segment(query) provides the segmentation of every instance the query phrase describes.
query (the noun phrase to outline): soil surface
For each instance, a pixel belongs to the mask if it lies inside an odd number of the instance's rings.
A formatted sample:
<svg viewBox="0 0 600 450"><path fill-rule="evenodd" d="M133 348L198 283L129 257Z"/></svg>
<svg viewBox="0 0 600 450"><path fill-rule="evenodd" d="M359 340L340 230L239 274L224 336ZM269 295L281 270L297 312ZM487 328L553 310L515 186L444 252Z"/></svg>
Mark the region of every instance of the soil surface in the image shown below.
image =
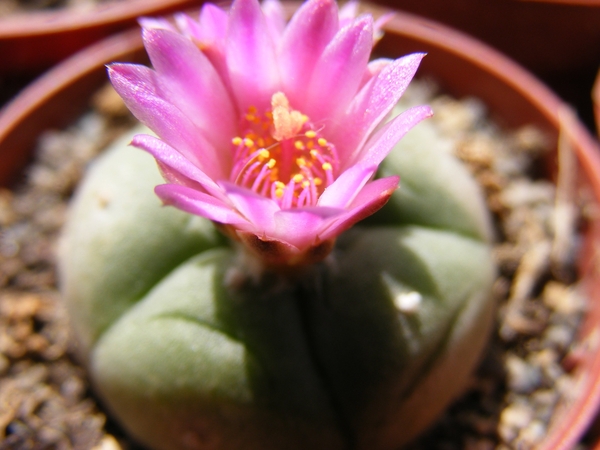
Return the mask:
<svg viewBox="0 0 600 450"><path fill-rule="evenodd" d="M577 233L585 218L587 203L580 193L572 189L575 173L569 148L561 148L558 187L543 178L544 158L550 148L544 136L530 126L506 132L485 118L485 108L475 99L456 100L436 93L432 83L416 82L405 98L411 103L430 103L436 113L433 119L444 135L453 141L456 154L467 164L483 188L496 223L498 240L494 253L500 272L494 289L499 303L496 330L468 392L417 442L409 446L409 450L481 450L528 449L545 436L556 406L567 400L574 381L562 360L571 346L586 303L577 288L573 260L577 250ZM109 418L91 391L83 368L72 358L74 347L69 333L68 318L57 289L54 249L64 220L68 200L90 160L115 137L134 123L110 86L95 95L91 110L68 130L47 132L40 137L36 161L28 170L22 183L13 190L0 189L0 449L92 449L97 450L138 449Z"/></svg>

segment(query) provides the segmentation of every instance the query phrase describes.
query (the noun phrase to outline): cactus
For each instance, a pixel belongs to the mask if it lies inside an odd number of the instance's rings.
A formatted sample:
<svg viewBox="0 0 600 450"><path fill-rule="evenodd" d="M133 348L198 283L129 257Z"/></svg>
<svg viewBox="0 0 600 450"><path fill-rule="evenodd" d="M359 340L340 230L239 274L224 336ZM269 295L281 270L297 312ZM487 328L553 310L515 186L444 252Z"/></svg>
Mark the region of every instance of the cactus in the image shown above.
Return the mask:
<svg viewBox="0 0 600 450"><path fill-rule="evenodd" d="M480 190L460 162L437 146L435 126L423 121L398 143L379 168L380 174L400 174L401 186L380 211L340 236L328 258L297 270L293 276L272 270L255 270L237 244L221 236L212 221L161 205L151 190L162 178L151 156L127 146L132 136L125 136L95 161L74 200L61 245L60 258L61 285L79 344L80 356L89 369L93 385L109 409L132 435L152 449L358 449L394 450L420 433L462 390L484 346L492 324L494 307L491 291L495 271L490 252L491 226Z"/></svg>

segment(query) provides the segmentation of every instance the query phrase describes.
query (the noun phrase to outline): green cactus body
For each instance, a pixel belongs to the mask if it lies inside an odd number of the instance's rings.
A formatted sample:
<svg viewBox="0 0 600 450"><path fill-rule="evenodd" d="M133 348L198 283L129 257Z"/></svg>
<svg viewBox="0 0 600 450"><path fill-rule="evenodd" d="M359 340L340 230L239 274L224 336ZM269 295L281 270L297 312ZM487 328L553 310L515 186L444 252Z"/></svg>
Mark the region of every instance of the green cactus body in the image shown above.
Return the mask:
<svg viewBox="0 0 600 450"><path fill-rule="evenodd" d="M479 190L463 166L437 144L434 126L424 122L414 129L383 163L381 172L401 174L401 186L382 211L340 237L330 257L293 281L269 273L258 278L246 272L237 253L208 221L161 205L152 188L162 181L152 157L126 145L132 136L122 139L96 161L77 195L62 242L60 260L61 281L82 356L88 366L95 388L124 427L141 442L155 449L324 449L393 450L423 430L462 389L485 343L494 316L491 289L495 274L489 248L490 228L487 212Z"/></svg>

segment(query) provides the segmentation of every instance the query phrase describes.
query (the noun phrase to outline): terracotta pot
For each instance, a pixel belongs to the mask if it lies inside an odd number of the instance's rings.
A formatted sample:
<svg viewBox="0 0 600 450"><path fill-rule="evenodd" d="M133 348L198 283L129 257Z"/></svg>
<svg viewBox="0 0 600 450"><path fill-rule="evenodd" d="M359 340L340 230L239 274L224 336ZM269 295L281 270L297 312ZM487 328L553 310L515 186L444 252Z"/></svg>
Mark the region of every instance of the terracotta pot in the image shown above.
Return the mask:
<svg viewBox="0 0 600 450"><path fill-rule="evenodd" d="M572 115L564 114L565 106L561 100L535 78L515 63L483 44L465 35L431 21L407 14L399 13L386 26L386 33L377 49L378 53L393 57L416 51L428 52L419 74L434 76L446 91L458 97L468 95L480 97L488 106L494 119L511 128L530 123L544 130L556 143L560 129L570 142L579 162L581 183L591 191L596 201L600 202L600 149L594 139ZM84 109L91 95L98 86L106 80L104 64L114 61L137 61L145 59L138 30L134 30L94 45L56 67L29 87L0 113L0 184L6 185L19 174L27 161L37 136L46 128L63 124ZM577 350L566 359L577 379L577 393L566 406L560 409L539 449L545 450L572 449L593 419L600 399L600 340L594 338L600 325L600 302L594 300L600 297L600 274L595 263L595 256L600 247L600 220L588 224L580 262L580 272L590 299L589 308L581 328ZM549 177L553 178L554 158L554 154L549 161ZM382 10L372 7L373 12L378 15ZM290 12L297 5L288 4Z"/></svg>
<svg viewBox="0 0 600 450"><path fill-rule="evenodd" d="M13 14L0 19L0 54L2 58L0 65L0 75L7 74L39 73L55 64L66 57L100 39L133 26L139 16L156 16L200 5L203 0L128 0L106 2L93 7L82 9L73 8Z"/></svg>
<svg viewBox="0 0 600 450"><path fill-rule="evenodd" d="M473 0L455 0L451 1L437 0L422 1L418 0L376 0L378 3L436 20L468 33L496 47L528 68L539 74L547 75L558 72L573 72L598 64L600 52L600 2L595 0L488 0L484 2Z"/></svg>

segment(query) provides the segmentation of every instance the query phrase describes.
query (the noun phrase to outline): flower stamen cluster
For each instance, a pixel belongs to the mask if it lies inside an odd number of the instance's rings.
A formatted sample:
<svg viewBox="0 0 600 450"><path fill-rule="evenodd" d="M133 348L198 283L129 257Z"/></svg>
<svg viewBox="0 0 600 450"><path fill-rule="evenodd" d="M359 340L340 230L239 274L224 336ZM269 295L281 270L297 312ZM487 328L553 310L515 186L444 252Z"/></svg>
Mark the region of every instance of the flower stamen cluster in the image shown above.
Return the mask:
<svg viewBox="0 0 600 450"><path fill-rule="evenodd" d="M233 154L233 167L229 181L275 200L280 207L285 209L309 206L315 206L324 189L331 185L337 175L340 165L335 146L322 136L305 114L291 109L285 94L278 92L272 96L272 109L259 114L256 107L251 106L241 120L240 129L244 130L242 135L232 138Z"/></svg>

